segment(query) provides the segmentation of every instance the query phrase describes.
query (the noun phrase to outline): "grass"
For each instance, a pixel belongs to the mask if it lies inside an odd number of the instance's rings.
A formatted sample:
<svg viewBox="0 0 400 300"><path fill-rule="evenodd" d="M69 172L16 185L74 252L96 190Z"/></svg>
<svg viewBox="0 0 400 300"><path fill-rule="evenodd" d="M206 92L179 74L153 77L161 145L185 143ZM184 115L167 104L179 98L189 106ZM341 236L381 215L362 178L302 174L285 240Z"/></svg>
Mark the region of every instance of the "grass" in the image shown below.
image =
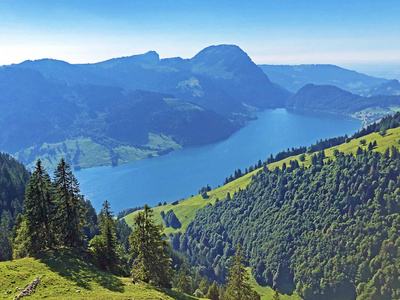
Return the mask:
<svg viewBox="0 0 400 300"><path fill-rule="evenodd" d="M389 114L392 114L398 111L400 111L400 107L396 106L392 105L394 106L382 107L378 107L378 106L366 108L351 115L353 117L357 119L359 119L363 121L364 125L366 125L378 120L385 116Z"/></svg>
<svg viewBox="0 0 400 300"><path fill-rule="evenodd" d="M55 143L45 143L39 148L32 147L22 150L15 154L16 158L24 163L28 169L32 169L37 159L41 159L44 166L48 169L54 169L62 157L66 158L72 168L88 168L100 166L112 165L113 159L113 155L118 157L117 162L119 164L140 160L150 156L154 157L159 155L160 152L170 149L177 149L182 147L169 137L162 134L160 135L149 133L149 142L141 148L136 148L132 146L122 145L115 141L107 141L111 145L106 146L91 139L82 137L76 139Z"/></svg>
<svg viewBox="0 0 400 300"><path fill-rule="evenodd" d="M183 200L178 204L174 205L170 204L153 208L155 216L156 222L162 223L161 211L167 212L168 210L172 209L182 224L182 228L175 230L172 228L166 228L165 233L167 234L180 231L184 232L189 223L193 220L197 211L208 203L214 204L216 198L223 200L228 192L232 194L240 188L244 190L251 181L252 176L260 170L256 170L251 173L246 175L219 188L213 190L208 193L210 197L208 199L204 199L199 195ZM335 159L333 154L335 149L346 154L352 153L355 154L359 146L363 149L368 149L368 144L377 141L377 146L371 151L377 151L382 153L389 147L394 146L400 150L400 127L388 130L383 137L378 133L374 133L331 148L325 149L325 160L331 159ZM311 165L311 154L306 154L303 162L300 161L300 155L292 156L277 162L272 163L267 166L271 171L278 167L282 168L284 162L288 167L291 160L298 160L300 165L307 167ZM259 285L251 275L250 282L254 288L261 296L262 300L272 299L275 291L270 287L266 286L264 287ZM280 300L292 300L303 299L295 292L292 294L280 294ZM133 219L137 211L124 218L129 225L133 225ZM360 140L365 140L365 145L360 144Z"/></svg>
<svg viewBox="0 0 400 300"><path fill-rule="evenodd" d="M348 143L344 143L340 145L331 148L325 149L325 160L331 159L335 159L333 154L335 148L342 152L346 154L352 153L355 154L359 146L363 149L368 149L369 143L377 142L377 146L371 151L377 151L382 153L388 148L394 146L398 149L400 149L400 127L396 128L387 130L386 134L382 136L378 133L372 133L368 135L352 140ZM299 158L300 155L292 156L277 162L268 165L269 170L273 170L277 167L281 168L284 162L288 167L291 160L298 160L300 165L304 164L305 168L309 166L311 162L311 154L306 154L305 161L301 162ZM366 142L364 147L360 142L360 141L365 139Z"/></svg>
<svg viewBox="0 0 400 300"><path fill-rule="evenodd" d="M183 300L193 300L197 298L181 293L172 290L156 288L144 283L140 283L132 284L129 278L118 277L106 272L100 270L72 252L63 250L65 251L51 251L43 253L41 258L25 258L12 261L0 262L0 299L13 299L20 291L16 291L16 287L23 288L38 276L45 275L37 287L35 293L30 296L30 299L124 299L147 300L170 300L174 299ZM10 294L5 294L9 289L13 292Z"/></svg>
<svg viewBox="0 0 400 300"><path fill-rule="evenodd" d="M183 233L188 225L194 218L197 211L209 203L214 204L217 198L221 200L225 199L228 192L232 194L240 189L245 189L250 182L252 176L258 171L254 171L240 178L225 185L208 192L209 198L205 199L199 195L183 200L178 204L174 205L170 203L166 205L154 207L153 210L156 223L163 223L163 220L161 216L161 211L167 212L172 209L182 225L182 227L176 230L170 227L165 228L165 233L168 234L181 231ZM124 217L124 218L128 225L132 226L134 222L134 217L138 212L134 212Z"/></svg>
<svg viewBox="0 0 400 300"><path fill-rule="evenodd" d="M165 233L168 234L181 231L183 233L188 225L194 218L197 211L209 203L213 204L218 197L221 200L225 199L228 192L232 195L240 189L245 189L251 181L251 177L260 170L258 169L221 187L208 192L209 198L204 199L199 195L186 199L175 205L169 204L153 208L155 219L157 223L164 223L161 214L162 211L166 212L172 209L183 226L179 229L174 229L170 227L165 228ZM378 151L382 153L389 147L394 146L400 149L400 127L392 129L386 131L388 132L383 136L378 133L373 133L368 135L334 147L325 150L325 160L331 159L335 159L333 154L335 148L346 154L353 153L354 155L359 147L367 149L370 142L377 141L377 147L372 151ZM289 157L280 161L269 164L268 169L273 170L277 167L281 168L284 162L288 167L291 160L298 160L300 165L307 167L311 164L311 154L306 154L303 162L299 160L299 155ZM123 217L129 226L133 226L134 216L138 213L136 212ZM359 141L365 139L366 141L365 146L361 145Z"/></svg>
<svg viewBox="0 0 400 300"><path fill-rule="evenodd" d="M274 296L275 292L271 287L267 286L260 286L251 274L251 270L249 266L247 269L250 275L250 279L249 282L253 287L254 290L261 296L261 300L269 300L273 299L273 294ZM298 300L302 299L296 292L292 292L294 293L290 295L288 294L283 294L279 293L279 299L282 300Z"/></svg>

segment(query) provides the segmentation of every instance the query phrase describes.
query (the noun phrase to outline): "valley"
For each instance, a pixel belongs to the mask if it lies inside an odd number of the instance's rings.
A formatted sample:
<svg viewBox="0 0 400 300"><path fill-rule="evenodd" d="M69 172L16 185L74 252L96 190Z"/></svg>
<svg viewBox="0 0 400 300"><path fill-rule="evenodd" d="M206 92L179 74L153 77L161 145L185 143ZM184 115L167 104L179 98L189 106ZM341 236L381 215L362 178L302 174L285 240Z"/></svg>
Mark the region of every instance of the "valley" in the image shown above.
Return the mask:
<svg viewBox="0 0 400 300"><path fill-rule="evenodd" d="M214 188L223 183L224 179L238 168L243 170L256 163L260 158L263 162L271 155L288 148L304 146L329 137L353 133L361 128L361 124L357 121L330 114L294 111L282 109L266 110L257 114L258 119L251 122L224 141L206 146L180 149L163 156L112 167L91 168L77 171L76 175L81 184L82 193L98 208L105 199L109 200L113 209L119 211L132 207L140 206L146 203L154 207L160 202L171 202L194 195L203 186L209 185ZM150 185L158 188L149 189Z"/></svg>
<svg viewBox="0 0 400 300"><path fill-rule="evenodd" d="M0 299L201 300L400 300L400 60L400 1L360 1L271 0L237 1L178 0L116 1L69 1L20 0L0 2Z"/></svg>

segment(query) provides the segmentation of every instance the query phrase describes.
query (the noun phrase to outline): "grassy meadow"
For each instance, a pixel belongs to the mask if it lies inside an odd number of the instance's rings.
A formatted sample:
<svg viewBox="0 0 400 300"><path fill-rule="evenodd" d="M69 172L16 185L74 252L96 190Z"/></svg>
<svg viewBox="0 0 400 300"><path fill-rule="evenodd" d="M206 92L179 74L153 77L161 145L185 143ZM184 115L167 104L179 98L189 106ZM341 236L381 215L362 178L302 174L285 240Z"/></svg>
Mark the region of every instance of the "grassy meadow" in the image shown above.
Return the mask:
<svg viewBox="0 0 400 300"><path fill-rule="evenodd" d="M28 299L124 299L147 300L192 300L199 299L194 297L178 292L167 289L162 289L151 286L145 283L140 283L133 284L129 278L119 277L103 271L90 264L87 259L84 259L70 251L49 251L44 253L36 259L31 257L9 261L0 262L0 299L12 299L21 292L16 288L23 288L31 282L38 276L43 276L34 293ZM7 293L11 290L10 294Z"/></svg>

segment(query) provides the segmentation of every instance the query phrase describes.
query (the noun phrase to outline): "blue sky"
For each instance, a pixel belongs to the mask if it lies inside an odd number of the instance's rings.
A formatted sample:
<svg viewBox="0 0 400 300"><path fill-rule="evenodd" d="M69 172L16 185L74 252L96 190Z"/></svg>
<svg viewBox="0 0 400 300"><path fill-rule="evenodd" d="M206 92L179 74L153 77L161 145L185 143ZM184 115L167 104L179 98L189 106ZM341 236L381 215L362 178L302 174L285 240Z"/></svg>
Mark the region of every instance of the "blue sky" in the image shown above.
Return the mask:
<svg viewBox="0 0 400 300"><path fill-rule="evenodd" d="M262 1L210 0L149 0L145 1L125 0L60 0L1 0L0 5L0 65L20 62L28 59L53 58L75 63L94 62L116 57L142 53L152 50L157 51L162 58L177 56L190 58L206 46L218 44L237 44L257 63L276 64L330 63L379 75L397 72L400 67L400 1L338 0L299 1L289 0Z"/></svg>

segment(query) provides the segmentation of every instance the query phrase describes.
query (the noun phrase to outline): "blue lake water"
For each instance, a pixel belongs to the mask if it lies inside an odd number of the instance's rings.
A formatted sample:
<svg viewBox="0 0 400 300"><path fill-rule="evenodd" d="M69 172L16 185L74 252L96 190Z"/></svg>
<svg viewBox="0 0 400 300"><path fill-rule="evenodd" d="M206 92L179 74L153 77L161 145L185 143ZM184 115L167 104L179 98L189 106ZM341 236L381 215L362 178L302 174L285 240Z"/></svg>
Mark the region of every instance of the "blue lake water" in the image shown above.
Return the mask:
<svg viewBox="0 0 400 300"><path fill-rule="evenodd" d="M116 212L132 207L141 206L146 203L153 207L164 200L168 203L181 198L186 198L198 193L199 188L208 184L213 188L223 184L223 180L239 168L243 171L247 167L256 163L260 158L263 162L271 155L291 147L308 146L318 140L346 134L352 134L361 128L361 122L334 115L326 114L291 111L285 109L265 110L258 114L259 119L251 122L226 140L210 145L177 150L163 156L120 165L116 167L99 167L82 170L74 173L81 184L81 191L98 211L105 200L109 200L112 209Z"/></svg>

